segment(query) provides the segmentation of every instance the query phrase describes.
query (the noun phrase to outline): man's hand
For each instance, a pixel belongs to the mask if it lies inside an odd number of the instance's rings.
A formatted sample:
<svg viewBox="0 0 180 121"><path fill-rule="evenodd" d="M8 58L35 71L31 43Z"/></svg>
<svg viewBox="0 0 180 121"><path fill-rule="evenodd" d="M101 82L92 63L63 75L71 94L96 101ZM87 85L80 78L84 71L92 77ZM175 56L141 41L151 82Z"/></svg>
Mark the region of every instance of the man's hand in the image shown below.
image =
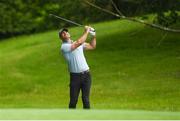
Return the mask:
<svg viewBox="0 0 180 121"><path fill-rule="evenodd" d="M94 31L91 31L89 32L93 37L96 36L96 32Z"/></svg>
<svg viewBox="0 0 180 121"><path fill-rule="evenodd" d="M91 29L91 27L89 26L85 26L85 33L89 33Z"/></svg>
<svg viewBox="0 0 180 121"><path fill-rule="evenodd" d="M95 29L91 27L90 26L90 31L96 32L95 31Z"/></svg>
<svg viewBox="0 0 180 121"><path fill-rule="evenodd" d="M93 36L97 35L96 34L95 29L89 26L87 27L90 27L89 30L90 28L89 33Z"/></svg>

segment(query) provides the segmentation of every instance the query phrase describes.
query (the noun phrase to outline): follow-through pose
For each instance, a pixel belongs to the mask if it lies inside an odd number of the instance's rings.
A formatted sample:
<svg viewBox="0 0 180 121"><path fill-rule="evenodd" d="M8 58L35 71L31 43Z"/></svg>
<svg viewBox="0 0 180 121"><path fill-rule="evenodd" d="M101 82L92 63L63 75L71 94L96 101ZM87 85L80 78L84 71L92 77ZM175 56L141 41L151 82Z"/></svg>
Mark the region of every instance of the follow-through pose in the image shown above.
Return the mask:
<svg viewBox="0 0 180 121"><path fill-rule="evenodd" d="M71 37L67 29L64 28L59 31L59 36L62 41L62 43L61 50L68 64L68 68L70 73L70 97L69 108L76 108L76 103L77 105L78 97L81 89L82 94L83 108L85 109L89 109L90 107L90 103L89 99L90 95L91 79L91 77L88 64L87 64L83 51L86 50L91 50L96 48L96 35L95 31L91 31L94 30L89 26L85 26L85 29L83 34L78 40L73 42L70 37ZM85 42L89 33L92 35L92 39L90 43L87 43Z"/></svg>

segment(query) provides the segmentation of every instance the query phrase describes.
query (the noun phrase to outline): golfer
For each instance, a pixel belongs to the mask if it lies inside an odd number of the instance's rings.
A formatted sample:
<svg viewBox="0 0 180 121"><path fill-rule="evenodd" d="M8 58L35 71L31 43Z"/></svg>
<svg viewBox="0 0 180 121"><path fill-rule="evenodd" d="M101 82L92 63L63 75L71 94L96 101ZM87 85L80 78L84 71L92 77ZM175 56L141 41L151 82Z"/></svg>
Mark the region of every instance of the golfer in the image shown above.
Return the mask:
<svg viewBox="0 0 180 121"><path fill-rule="evenodd" d="M89 99L90 95L91 79L91 77L88 64L87 64L83 51L86 50L92 50L96 48L96 32L91 30L94 29L89 26L85 26L85 29L83 34L78 40L73 42L70 37L71 37L70 34L67 29L64 28L59 31L59 36L62 41L61 49L62 53L66 60L68 64L68 68L70 75L70 97L69 108L71 109L75 109L78 99L78 97L81 89L82 94L83 108L86 109L90 109L90 103ZM91 42L89 43L87 43L85 42L87 38L89 33L91 34L92 38Z"/></svg>

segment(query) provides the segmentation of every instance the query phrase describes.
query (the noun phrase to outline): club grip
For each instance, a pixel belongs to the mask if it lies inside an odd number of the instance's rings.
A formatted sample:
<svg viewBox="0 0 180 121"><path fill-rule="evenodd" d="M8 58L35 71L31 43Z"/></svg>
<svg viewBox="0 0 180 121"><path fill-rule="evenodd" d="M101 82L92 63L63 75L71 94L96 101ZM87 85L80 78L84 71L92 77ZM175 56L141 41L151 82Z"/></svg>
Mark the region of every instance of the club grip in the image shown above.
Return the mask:
<svg viewBox="0 0 180 121"><path fill-rule="evenodd" d="M90 28L90 31L95 32L95 29L94 28Z"/></svg>

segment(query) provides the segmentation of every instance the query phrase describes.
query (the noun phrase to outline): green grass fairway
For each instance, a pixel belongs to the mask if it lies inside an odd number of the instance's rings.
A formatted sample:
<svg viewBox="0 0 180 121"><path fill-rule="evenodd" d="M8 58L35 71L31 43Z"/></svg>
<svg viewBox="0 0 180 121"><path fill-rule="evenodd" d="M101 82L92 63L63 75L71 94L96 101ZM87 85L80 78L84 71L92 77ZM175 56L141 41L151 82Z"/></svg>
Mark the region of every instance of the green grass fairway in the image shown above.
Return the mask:
<svg viewBox="0 0 180 121"><path fill-rule="evenodd" d="M22 119L31 120L41 119L44 120L49 119L49 120L68 119L76 119L76 120L80 119L89 120L93 119L97 120L116 119L150 119L154 120L154 119L158 120L173 119L180 119L180 112L160 112L142 111L138 111L120 110L76 110L58 109L1 109L0 112L0 119L5 119L3 120L10 119L8 120L14 119L18 120Z"/></svg>
<svg viewBox="0 0 180 121"><path fill-rule="evenodd" d="M132 114L133 116L144 117L142 114L149 114L148 112L130 111L116 111L114 109L129 110L136 110L167 111L168 113L156 113L150 112L151 116L173 117L180 113L169 113L170 112L180 111L180 35L178 34L168 33L166 37L162 40L161 40L164 35L164 32L144 26L141 24L131 22L123 20L117 20L108 22L93 24L92 26L96 28L97 36L97 50L84 52L91 70L92 78L91 105L92 109L112 109L108 111L102 110L96 110L90 111L93 115L102 114L99 116L116 115L120 118L130 118L129 115ZM48 108L46 109L60 108L64 109L68 107L69 97L69 76L66 63L60 51L61 42L58 38L58 30L37 34L21 36L2 41L0 41L0 108ZM75 40L83 34L83 28L70 28L70 32L73 40ZM61 111L68 114L70 112L66 110L54 110L48 110L47 113L49 112L58 117ZM82 107L81 96L80 95L77 107L80 110ZM89 117L87 112L79 110L78 113L82 112L85 116ZM36 110L28 110L31 112L36 112ZM15 113L16 109L11 111ZM29 112L26 109L24 113ZM3 110L9 112L11 110ZM105 111L108 115L104 115ZM17 110L17 117L19 111Z"/></svg>

